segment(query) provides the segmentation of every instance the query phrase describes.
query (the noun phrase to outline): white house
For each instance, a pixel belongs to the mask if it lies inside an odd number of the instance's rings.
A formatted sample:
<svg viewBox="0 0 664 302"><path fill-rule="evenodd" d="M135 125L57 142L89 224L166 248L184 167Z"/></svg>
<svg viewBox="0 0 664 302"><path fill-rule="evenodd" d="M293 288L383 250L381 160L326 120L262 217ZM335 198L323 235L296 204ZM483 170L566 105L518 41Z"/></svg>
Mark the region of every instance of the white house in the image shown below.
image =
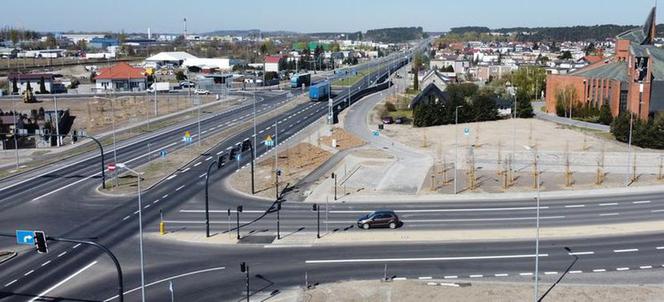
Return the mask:
<svg viewBox="0 0 664 302"><path fill-rule="evenodd" d="M266 56L265 59L265 72L279 72L279 62L282 58L278 56Z"/></svg>

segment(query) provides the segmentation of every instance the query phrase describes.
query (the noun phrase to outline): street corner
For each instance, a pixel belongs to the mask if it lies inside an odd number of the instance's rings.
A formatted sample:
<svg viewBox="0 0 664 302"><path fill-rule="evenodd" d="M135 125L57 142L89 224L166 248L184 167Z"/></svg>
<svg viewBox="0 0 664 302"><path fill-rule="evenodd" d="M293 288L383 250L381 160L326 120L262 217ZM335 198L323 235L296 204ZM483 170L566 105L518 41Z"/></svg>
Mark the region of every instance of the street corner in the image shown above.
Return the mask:
<svg viewBox="0 0 664 302"><path fill-rule="evenodd" d="M210 237L206 237L205 232L196 232L180 229L175 229L170 231L166 231L162 234L158 232L151 232L145 234L148 239L163 241L176 242L191 244L203 244L226 245L234 245L239 243L241 241L236 238L235 233L227 233L219 232L210 234Z"/></svg>
<svg viewBox="0 0 664 302"><path fill-rule="evenodd" d="M13 251L0 251L0 264L1 264L13 258L17 255L17 252Z"/></svg>

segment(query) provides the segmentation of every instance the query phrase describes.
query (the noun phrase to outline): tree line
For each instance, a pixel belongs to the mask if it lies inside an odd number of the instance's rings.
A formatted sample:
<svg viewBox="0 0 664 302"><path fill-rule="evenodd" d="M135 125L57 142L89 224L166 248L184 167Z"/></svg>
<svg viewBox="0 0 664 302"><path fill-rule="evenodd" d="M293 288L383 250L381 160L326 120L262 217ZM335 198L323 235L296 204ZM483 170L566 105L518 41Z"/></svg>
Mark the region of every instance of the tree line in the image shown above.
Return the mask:
<svg viewBox="0 0 664 302"><path fill-rule="evenodd" d="M499 97L495 92L489 89L481 89L476 85L472 83L462 83L460 84L451 84L447 86L446 91L450 97L448 102L441 101L437 103L423 103L416 106L413 113L414 126L419 127L425 127L450 124L454 124L457 120L457 107L458 109L458 123L489 121L500 119L496 102ZM529 118L533 117L533 110L530 101L517 102L516 116L520 118ZM517 92L517 98L528 99L525 90Z"/></svg>

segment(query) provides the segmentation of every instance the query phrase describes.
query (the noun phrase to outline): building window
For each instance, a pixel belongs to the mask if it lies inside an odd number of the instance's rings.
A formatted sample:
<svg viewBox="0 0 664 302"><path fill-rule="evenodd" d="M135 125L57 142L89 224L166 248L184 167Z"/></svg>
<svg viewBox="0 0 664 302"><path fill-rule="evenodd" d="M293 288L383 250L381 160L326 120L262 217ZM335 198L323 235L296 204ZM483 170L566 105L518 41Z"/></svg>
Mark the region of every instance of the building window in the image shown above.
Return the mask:
<svg viewBox="0 0 664 302"><path fill-rule="evenodd" d="M620 113L627 112L627 107L628 91L626 90L621 90L620 93L619 107L619 111Z"/></svg>

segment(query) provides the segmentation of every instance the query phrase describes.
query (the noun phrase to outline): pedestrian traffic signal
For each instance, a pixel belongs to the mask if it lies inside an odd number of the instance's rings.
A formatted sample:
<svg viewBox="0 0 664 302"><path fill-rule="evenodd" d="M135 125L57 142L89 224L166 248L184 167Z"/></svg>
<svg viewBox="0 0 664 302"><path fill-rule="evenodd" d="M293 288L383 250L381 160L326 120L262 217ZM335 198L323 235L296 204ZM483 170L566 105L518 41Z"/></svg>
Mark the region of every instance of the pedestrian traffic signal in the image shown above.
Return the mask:
<svg viewBox="0 0 664 302"><path fill-rule="evenodd" d="M47 242L45 234L43 231L35 231L34 234L34 241L37 252L41 254L46 253L48 253Z"/></svg>
<svg viewBox="0 0 664 302"><path fill-rule="evenodd" d="M313 204L312 211L317 211L318 207L317 208L317 204Z"/></svg>
<svg viewBox="0 0 664 302"><path fill-rule="evenodd" d="M243 212L243 206L237 206L237 212L239 213Z"/></svg>
<svg viewBox="0 0 664 302"><path fill-rule="evenodd" d="M243 141L241 149L241 152L245 152L248 151L252 149L252 145L251 140L247 139L248 140Z"/></svg>
<svg viewBox="0 0 664 302"><path fill-rule="evenodd" d="M235 148L232 148L229 153L229 158L232 158L230 159L234 158L237 152Z"/></svg>
<svg viewBox="0 0 664 302"><path fill-rule="evenodd" d="M242 271L243 273L247 271L247 266L245 262L242 262L240 266L241 273Z"/></svg>

